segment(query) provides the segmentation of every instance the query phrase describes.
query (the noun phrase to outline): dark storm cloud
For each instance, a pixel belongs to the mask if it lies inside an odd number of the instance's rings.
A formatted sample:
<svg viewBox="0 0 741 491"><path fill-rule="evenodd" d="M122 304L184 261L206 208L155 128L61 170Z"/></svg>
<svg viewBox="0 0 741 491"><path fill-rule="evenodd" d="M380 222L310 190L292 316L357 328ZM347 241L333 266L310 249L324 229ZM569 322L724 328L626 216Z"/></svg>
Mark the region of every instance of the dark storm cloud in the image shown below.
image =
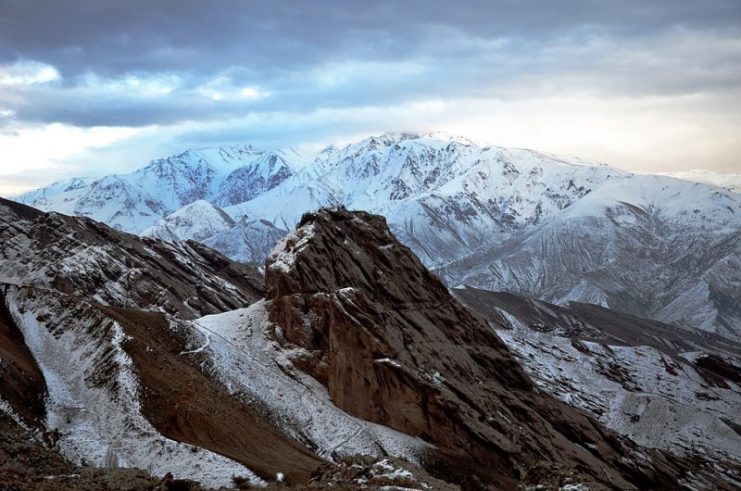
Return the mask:
<svg viewBox="0 0 741 491"><path fill-rule="evenodd" d="M12 110L19 121L60 122L83 126L171 124L187 120L215 120L257 112L280 111L308 112L320 108L391 104L438 97L516 97L526 90L543 90L544 80L625 94L689 92L734 86L741 74L737 46L715 48L718 37L738 39L741 5L738 0L692 1L659 0L413 1L291 1L128 1L0 0L0 66L30 60L53 66L61 77L52 83L0 88L0 109ZM159 79L170 77L173 86L148 92L139 86L113 83L126 77L156 85ZM661 39L678 30L695 44L677 47L674 38ZM245 87L257 87L259 97L236 96ZM218 97L208 93L215 80L221 80ZM692 63L692 69L683 71L683 63ZM715 36L705 40L699 32Z"/></svg>
<svg viewBox="0 0 741 491"><path fill-rule="evenodd" d="M231 65L245 67L256 74L269 73L273 75L343 56L388 60L423 53L428 55L448 28L461 30L469 36L487 39L506 37L540 38L577 28L599 27L625 33L640 34L673 25L701 28L737 27L741 16L741 6L737 0L686 1L664 0L553 0L394 1L282 1L198 0L147 1L51 0L12 1L4 0L0 4L0 55L6 61L19 57L38 59L56 66L64 77L90 71L109 77L135 71L171 70L191 72L212 71Z"/></svg>

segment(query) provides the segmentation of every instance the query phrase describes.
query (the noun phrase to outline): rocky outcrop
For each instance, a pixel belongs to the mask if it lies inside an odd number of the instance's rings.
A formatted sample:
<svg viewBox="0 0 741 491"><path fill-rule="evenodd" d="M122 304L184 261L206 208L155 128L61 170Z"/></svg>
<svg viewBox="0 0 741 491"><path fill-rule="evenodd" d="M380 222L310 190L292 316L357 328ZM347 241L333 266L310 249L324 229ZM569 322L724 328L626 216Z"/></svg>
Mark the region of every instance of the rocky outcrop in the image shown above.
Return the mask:
<svg viewBox="0 0 741 491"><path fill-rule="evenodd" d="M513 489L534 464L545 462L575 471L602 486L624 489L635 487L673 486L677 471L658 454L648 463L592 420L564 404L537 391L504 344L487 325L457 302L437 278L427 271L413 253L394 238L382 217L339 209L327 209L304 215L296 231L280 242L266 264L266 285L270 319L275 325L274 336L283 346L304 348L294 351L293 363L324 383L336 405L355 415L425 439L439 448L424 458L429 472L469 488Z"/></svg>
<svg viewBox="0 0 741 491"><path fill-rule="evenodd" d="M37 287L89 297L106 304L147 309L160 309L187 319L247 306L262 296L262 277L255 268L233 262L217 252L196 242L167 243L159 240L143 238L120 232L93 220L41 212L32 208L0 198L0 257L2 264L0 283Z"/></svg>
<svg viewBox="0 0 741 491"><path fill-rule="evenodd" d="M441 491L455 491L460 489L458 486L436 479L417 467L403 460L386 458L380 460L367 456L355 456L339 459L337 463L323 465L316 470L309 483L309 488L370 489L436 490Z"/></svg>

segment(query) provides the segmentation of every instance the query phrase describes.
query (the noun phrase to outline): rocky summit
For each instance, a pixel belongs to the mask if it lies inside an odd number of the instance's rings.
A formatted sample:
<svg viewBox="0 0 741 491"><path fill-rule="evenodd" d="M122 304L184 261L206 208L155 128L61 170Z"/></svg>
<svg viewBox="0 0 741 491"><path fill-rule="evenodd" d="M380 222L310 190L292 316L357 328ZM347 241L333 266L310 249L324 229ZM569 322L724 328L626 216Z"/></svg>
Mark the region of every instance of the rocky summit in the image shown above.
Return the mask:
<svg viewBox="0 0 741 491"><path fill-rule="evenodd" d="M267 305L276 340L286 347L296 348L292 363L323 382L337 406L354 415L421 438L436 446L422 461L430 472L438 472L468 487L512 488L537 465L545 463L559 469L575 469L587 479L606 487L621 488L668 485L675 482L677 470L658 457L648 466L635 448L623 445L617 437L580 413L534 389L533 384L495 333L451 296L443 284L425 268L413 253L394 238L383 217L342 210L324 210L303 217L296 232L281 241L266 262Z"/></svg>

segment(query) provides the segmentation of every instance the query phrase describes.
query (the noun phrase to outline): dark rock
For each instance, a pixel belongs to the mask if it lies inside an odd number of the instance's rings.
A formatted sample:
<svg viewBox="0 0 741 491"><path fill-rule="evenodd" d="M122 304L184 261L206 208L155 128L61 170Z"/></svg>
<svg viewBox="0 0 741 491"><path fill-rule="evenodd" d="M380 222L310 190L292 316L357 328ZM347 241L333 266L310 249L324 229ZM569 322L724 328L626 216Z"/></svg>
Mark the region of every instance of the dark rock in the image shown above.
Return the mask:
<svg viewBox="0 0 741 491"><path fill-rule="evenodd" d="M381 217L361 212L327 209L303 217L296 232L281 242L266 263L266 283L270 320L276 324L276 339L287 346L303 346L313 357L302 360L301 368L323 381L336 405L355 415L425 439L440 448L427 458L426 469L470 488L510 489L516 486L523 472L542 461L579 471L608 487L631 488L631 482L673 484L676 470L655 461L648 477L617 437L569 406L538 392L503 343L487 325L452 298L445 286L421 264L411 251L396 240ZM625 462L632 462L634 469L627 469Z"/></svg>

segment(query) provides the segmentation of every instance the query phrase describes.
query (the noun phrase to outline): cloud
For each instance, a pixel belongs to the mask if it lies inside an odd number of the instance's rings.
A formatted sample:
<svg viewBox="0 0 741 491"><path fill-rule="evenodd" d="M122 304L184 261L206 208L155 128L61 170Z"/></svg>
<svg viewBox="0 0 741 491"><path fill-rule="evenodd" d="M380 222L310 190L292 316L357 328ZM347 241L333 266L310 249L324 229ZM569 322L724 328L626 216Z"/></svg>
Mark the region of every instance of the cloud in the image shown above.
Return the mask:
<svg viewBox="0 0 741 491"><path fill-rule="evenodd" d="M94 74L79 77L76 83L24 86L0 95L0 107L14 111L18 119L41 123L60 122L82 126L144 126L196 120L208 121L276 111L306 112L329 107L339 108L412 102L434 98L478 97L484 99L505 99L540 97L566 92L586 92L607 97L638 97L660 95L683 95L702 92L727 90L741 85L741 37L674 29L646 40L634 41L595 35L585 40L577 36L554 40L545 46L522 40L498 40L485 43L478 39L449 41L456 56L433 56L429 54L408 60L378 61L352 59L327 62L300 72L290 73L266 86L245 77L240 70L230 67L214 74L195 75L159 72L131 74L118 78L107 78Z"/></svg>
<svg viewBox="0 0 741 491"><path fill-rule="evenodd" d="M0 87L22 87L48 83L59 80L60 76L58 72L54 67L44 63L29 61L19 61L12 64L4 65L0 65Z"/></svg>
<svg viewBox="0 0 741 491"><path fill-rule="evenodd" d="M286 0L266 2L177 0L150 1L38 0L31 2L15 2L5 0L0 25L0 42L5 57L23 53L29 58L40 59L60 68L65 78L93 71L107 77L117 77L133 71L190 71L196 69L213 73L228 65L245 66L262 76L275 77L282 73L349 57L379 61L414 57L416 53L444 47L450 33L460 32L471 38L488 39L519 37L530 39L548 39L567 31L596 29L638 36L671 26L681 25L695 29L737 28L741 8L736 0L675 1L671 0L564 0L557 2L546 0L475 0L455 2L431 0L356 2L318 0L302 4Z"/></svg>
<svg viewBox="0 0 741 491"><path fill-rule="evenodd" d="M324 107L344 107L449 97L474 96L485 98L523 97L567 90L599 91L608 96L633 96L713 90L739 84L741 77L741 29L730 20L741 20L741 3L723 2L653 2L564 2L554 8L551 2L465 2L452 7L447 3L379 3L355 11L342 2L329 8L300 9L280 1L271 6L242 2L207 5L200 2L155 3L143 14L134 8L122 13L117 2L76 3L77 14L60 20L68 28L35 29L30 17L24 9L42 10L31 2L14 3L19 19L4 27L14 12L0 20L0 58L21 55L49 74L65 77L62 84L20 85L0 95L0 106L14 111L18 119L42 123L61 122L80 126L173 124L185 120L209 120L275 110L309 111ZM43 9L48 17L65 2L52 2Z"/></svg>
<svg viewBox="0 0 741 491"><path fill-rule="evenodd" d="M44 180L49 178L47 172L53 174L70 170L69 162L82 154L102 148L124 139L130 138L143 130L139 129L106 127L96 128L80 128L55 123L47 125L21 125L11 131L0 133L0 146L2 159L0 163L0 181L7 185L9 181L24 180Z"/></svg>

